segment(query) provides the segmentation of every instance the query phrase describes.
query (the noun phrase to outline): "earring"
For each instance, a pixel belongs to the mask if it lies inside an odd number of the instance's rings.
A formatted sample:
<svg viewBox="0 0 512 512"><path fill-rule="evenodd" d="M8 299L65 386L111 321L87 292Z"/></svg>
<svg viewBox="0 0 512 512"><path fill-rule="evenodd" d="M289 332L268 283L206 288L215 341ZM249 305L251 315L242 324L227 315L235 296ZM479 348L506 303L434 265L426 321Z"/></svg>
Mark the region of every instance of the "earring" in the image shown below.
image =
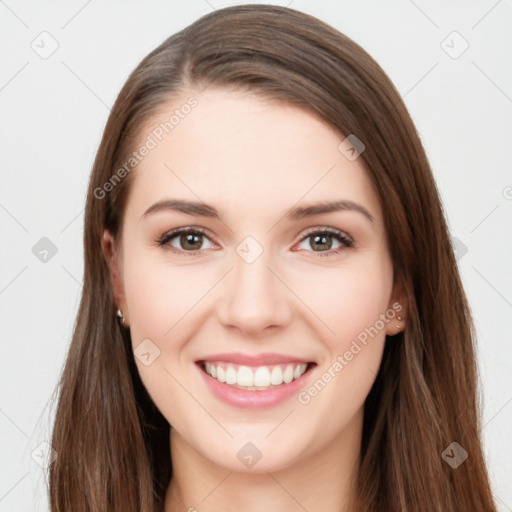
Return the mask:
<svg viewBox="0 0 512 512"><path fill-rule="evenodd" d="M397 320L400 321L404 320L403 319L401 316L397 316ZM396 326L399 330L401 327L401 325L400 324L396 324Z"/></svg>
<svg viewBox="0 0 512 512"><path fill-rule="evenodd" d="M117 315L120 319L122 325L125 326L126 324L126 320L124 316L124 315L120 309L117 309Z"/></svg>

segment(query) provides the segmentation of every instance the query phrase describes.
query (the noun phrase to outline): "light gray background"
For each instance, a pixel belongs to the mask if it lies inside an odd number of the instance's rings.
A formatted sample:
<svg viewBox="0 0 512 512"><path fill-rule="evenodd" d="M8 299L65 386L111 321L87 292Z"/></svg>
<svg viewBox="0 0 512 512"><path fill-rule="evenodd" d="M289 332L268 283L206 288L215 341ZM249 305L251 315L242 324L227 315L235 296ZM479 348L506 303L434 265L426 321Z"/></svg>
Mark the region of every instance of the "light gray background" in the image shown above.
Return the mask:
<svg viewBox="0 0 512 512"><path fill-rule="evenodd" d="M141 59L164 39L211 10L233 4L202 0L180 1L71 1L47 2L0 0L0 121L1 161L0 215L2 259L0 270L1 357L0 362L0 511L47 511L44 472L36 461L45 448L38 445L48 439L52 411L46 407L63 364L81 292L83 207L88 176L110 108L127 76ZM512 4L511 0L451 1L288 1L279 3L317 16L353 38L378 61L399 89L419 130L432 165L443 200L449 225L459 250L459 266L476 321L483 392L484 446L500 511L512 511L511 427L512 423L512 351L510 338L512 305L512 214L512 120L512 34L511 30ZM48 237L59 251L45 263L39 260L31 250L42 237ZM51 49L51 37L59 44L57 50L45 60L37 53ZM466 40L470 47L459 57Z"/></svg>

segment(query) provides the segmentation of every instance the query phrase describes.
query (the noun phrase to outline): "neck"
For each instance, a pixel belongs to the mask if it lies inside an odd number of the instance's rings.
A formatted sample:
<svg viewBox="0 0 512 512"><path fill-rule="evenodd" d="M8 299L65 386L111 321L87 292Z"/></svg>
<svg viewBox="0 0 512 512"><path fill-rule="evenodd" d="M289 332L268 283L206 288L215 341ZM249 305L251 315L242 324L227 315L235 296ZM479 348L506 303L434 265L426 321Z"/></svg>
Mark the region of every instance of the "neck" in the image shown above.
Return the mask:
<svg viewBox="0 0 512 512"><path fill-rule="evenodd" d="M299 459L287 467L276 471L250 472L237 472L216 464L199 453L177 432L171 428L171 452L173 475L167 491L165 503L165 512L226 512L243 510L247 512L254 512L268 509L277 512L353 512L353 502L359 459L363 416L361 410L346 427L337 439L325 446L323 450Z"/></svg>

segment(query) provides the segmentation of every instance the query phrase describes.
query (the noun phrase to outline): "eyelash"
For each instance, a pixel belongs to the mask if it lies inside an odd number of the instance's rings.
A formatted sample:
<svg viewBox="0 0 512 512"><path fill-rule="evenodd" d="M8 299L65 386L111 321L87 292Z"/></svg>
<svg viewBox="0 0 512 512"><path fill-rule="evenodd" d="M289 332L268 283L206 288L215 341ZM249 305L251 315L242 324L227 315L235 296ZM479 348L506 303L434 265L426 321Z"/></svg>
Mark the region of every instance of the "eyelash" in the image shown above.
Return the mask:
<svg viewBox="0 0 512 512"><path fill-rule="evenodd" d="M314 235L326 235L334 238L342 245L339 248L327 251L310 251L321 257L326 257L338 254L345 249L352 248L354 247L354 242L341 231L332 228L324 227L319 228L313 228L304 235L298 243L301 243L308 238ZM194 256L200 253L203 249L192 251L188 251L180 250L168 244L172 239L179 235L184 233L198 235L202 235L208 238L204 229L200 228L182 227L184 228L178 228L163 235L156 240L156 244L160 247L164 247L177 254L189 256Z"/></svg>

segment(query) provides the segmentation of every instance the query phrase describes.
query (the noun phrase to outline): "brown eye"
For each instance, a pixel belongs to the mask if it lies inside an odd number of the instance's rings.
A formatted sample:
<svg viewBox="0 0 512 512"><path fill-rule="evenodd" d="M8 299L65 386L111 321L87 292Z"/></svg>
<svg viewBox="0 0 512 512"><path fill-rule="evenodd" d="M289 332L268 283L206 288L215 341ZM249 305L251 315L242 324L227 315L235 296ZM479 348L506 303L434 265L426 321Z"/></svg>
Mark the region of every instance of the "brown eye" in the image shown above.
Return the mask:
<svg viewBox="0 0 512 512"><path fill-rule="evenodd" d="M183 234L179 235L179 243L183 249L199 250L203 243L203 234L188 233L190 234Z"/></svg>
<svg viewBox="0 0 512 512"><path fill-rule="evenodd" d="M312 250L312 252L323 253L328 253L326 255L339 253L344 248L348 248L353 247L353 243L345 234L340 231L329 228L329 229L318 230L310 232L301 240L301 244L306 244L306 247L302 247L303 249Z"/></svg>
<svg viewBox="0 0 512 512"><path fill-rule="evenodd" d="M189 228L179 228L166 234L158 241L158 245L169 248L174 252L183 253L189 253L194 254L199 251L205 249L212 248L213 245L207 236L201 230ZM203 245L207 240L211 246L204 247Z"/></svg>

